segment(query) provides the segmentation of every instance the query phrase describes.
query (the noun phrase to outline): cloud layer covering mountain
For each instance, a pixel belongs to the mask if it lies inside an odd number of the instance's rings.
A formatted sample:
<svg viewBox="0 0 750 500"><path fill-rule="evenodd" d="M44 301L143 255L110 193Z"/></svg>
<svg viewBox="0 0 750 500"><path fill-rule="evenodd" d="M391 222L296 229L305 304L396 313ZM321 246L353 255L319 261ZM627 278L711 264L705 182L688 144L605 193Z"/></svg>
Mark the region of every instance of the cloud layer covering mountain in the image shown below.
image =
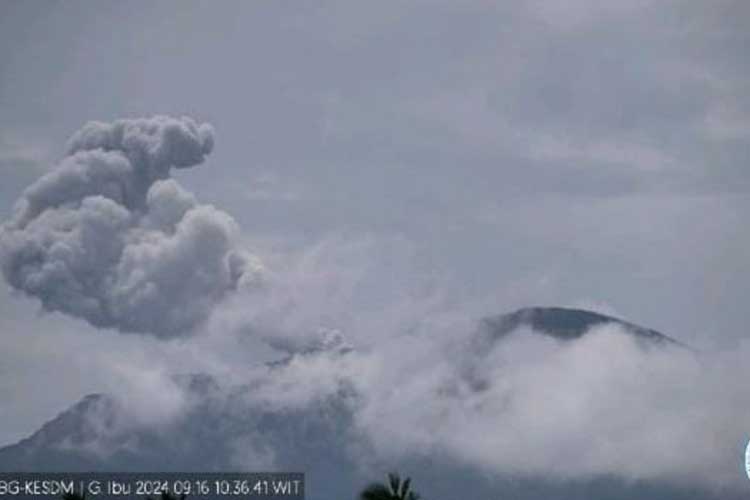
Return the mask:
<svg viewBox="0 0 750 500"><path fill-rule="evenodd" d="M252 370L239 385L206 375L174 377L170 390L180 398L174 412L157 421L145 421L139 415L146 412L127 397L93 395L43 428L28 440L0 451L0 465L4 468L139 470L154 467L172 470L270 469L307 471L312 499L347 493L364 484L373 470L396 466L408 469L434 497L461 490L466 498L482 498L494 492L536 499L541 491L567 498L583 494L609 498L741 498L743 485L732 466L741 453L742 421L736 416L750 410L750 402L740 383L732 383L731 367L742 354L707 357L675 345L661 343L611 318L592 329L582 328L580 337L564 340L556 335L565 324L566 311L585 318L590 312L550 309L551 331L532 330L523 323L487 344L484 330L466 333L458 343L435 337L435 330L417 331L366 351L354 350L339 339ZM171 398L163 385L151 404L159 404Z"/></svg>

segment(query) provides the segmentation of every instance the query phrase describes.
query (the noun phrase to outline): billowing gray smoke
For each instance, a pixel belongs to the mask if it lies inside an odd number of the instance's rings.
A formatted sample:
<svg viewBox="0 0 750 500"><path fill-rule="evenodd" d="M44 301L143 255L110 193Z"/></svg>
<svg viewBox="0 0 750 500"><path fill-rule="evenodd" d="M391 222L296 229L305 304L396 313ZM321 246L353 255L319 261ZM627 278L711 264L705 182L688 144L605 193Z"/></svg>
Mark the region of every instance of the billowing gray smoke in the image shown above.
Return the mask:
<svg viewBox="0 0 750 500"><path fill-rule="evenodd" d="M235 242L236 224L229 215L209 205L202 205L170 177L170 169L200 165L213 148L213 128L207 124L197 124L193 119L158 116L146 119L120 120L112 123L90 122L71 137L67 156L49 172L25 190L10 220L0 229L0 261L5 279L15 288L40 299L44 308L80 317L96 326L168 337L189 333L208 317L214 305L228 293L259 278L260 267L254 258L237 247Z"/></svg>

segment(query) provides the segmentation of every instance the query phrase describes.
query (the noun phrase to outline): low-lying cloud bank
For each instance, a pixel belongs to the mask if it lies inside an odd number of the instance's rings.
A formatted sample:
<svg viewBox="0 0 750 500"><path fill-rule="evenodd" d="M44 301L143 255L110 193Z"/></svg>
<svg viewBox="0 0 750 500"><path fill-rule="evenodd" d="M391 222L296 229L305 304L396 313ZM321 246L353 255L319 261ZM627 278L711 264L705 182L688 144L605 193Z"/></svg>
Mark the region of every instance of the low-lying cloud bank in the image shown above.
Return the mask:
<svg viewBox="0 0 750 500"><path fill-rule="evenodd" d="M11 218L0 230L0 262L5 279L15 288L40 299L45 309L81 317L95 326L167 337L189 333L208 317L214 305L232 291L258 279L259 264L236 245L237 226L229 215L209 205L202 205L169 176L172 168L188 168L202 163L214 146L213 128L189 119L158 116L149 119L121 120L111 123L89 122L69 140L68 156L24 192Z"/></svg>
<svg viewBox="0 0 750 500"><path fill-rule="evenodd" d="M247 390L225 393L238 414L260 410L287 414L315 408L321 401L343 397L351 417L346 423L369 451L347 450L354 462L365 464L374 460L391 463L415 457L441 456L492 474L567 480L612 475L629 480L653 480L716 487L735 487L745 480L741 473L742 452L748 432L745 421L750 412L750 391L746 390L748 344L731 353L697 353L670 345L645 349L630 334L615 327L600 327L569 343L522 330L480 353L470 348L476 313L485 307L452 301L429 287L416 293L408 287L412 276L385 257L381 240L352 244L337 239L318 246L286 268L263 274L267 287L254 289L262 268L236 242L237 227L228 214L199 202L169 177L170 170L200 164L213 146L212 129L190 119L158 118L89 124L71 138L69 157L25 191L13 216L0 233L0 254L3 272L10 285L40 299L45 308L84 319L94 325L170 338L204 327L204 334L170 347L187 355L168 369L185 371L192 355L214 374L232 373ZM147 380L130 382L129 400L162 401L166 392L181 390L175 385ZM250 351L258 346L246 340L256 338L291 356L272 368L259 364L249 370ZM141 421L163 425L197 404L178 392L171 400L168 415L150 415ZM255 429L247 429L249 441L263 456L246 451L250 466L276 456ZM235 418L226 432L243 443ZM157 380L168 380L167 369L154 371ZM136 413L148 405L129 406ZM159 394L144 394L158 386Z"/></svg>
<svg viewBox="0 0 750 500"><path fill-rule="evenodd" d="M438 457L470 466L491 476L536 477L560 481L613 476L629 481L653 481L715 489L743 487L746 480L741 466L748 433L746 419L750 412L750 394L746 389L744 364L750 345L735 352L696 353L680 347L660 345L647 348L630 333L612 325L595 328L576 341L560 341L536 332L519 330L480 355L433 326L389 336L365 351L350 350L344 341L317 352L296 355L285 365L251 379L254 390L246 394L247 407L281 412L310 408L328 398L347 398L355 432L368 446L365 454L352 450L352 460L362 465L399 463L404 460ZM472 332L451 332L468 339Z"/></svg>
<svg viewBox="0 0 750 500"><path fill-rule="evenodd" d="M454 364L450 352L420 364L424 368L412 373L414 361L400 352L404 347L388 349L377 357L378 375L369 379L365 391L371 401L359 415L359 421L381 453L443 452L490 472L561 479L571 479L611 475L634 480L668 480L676 484L735 485L746 480L741 474L742 452L747 436L746 417L750 412L750 395L736 369L744 363L742 354L717 354L698 357L687 350L665 347L644 350L629 334L614 327L602 327L569 344L524 331L499 343L481 358L471 357ZM425 352L426 346L415 345L405 352ZM477 391L477 376L486 384Z"/></svg>

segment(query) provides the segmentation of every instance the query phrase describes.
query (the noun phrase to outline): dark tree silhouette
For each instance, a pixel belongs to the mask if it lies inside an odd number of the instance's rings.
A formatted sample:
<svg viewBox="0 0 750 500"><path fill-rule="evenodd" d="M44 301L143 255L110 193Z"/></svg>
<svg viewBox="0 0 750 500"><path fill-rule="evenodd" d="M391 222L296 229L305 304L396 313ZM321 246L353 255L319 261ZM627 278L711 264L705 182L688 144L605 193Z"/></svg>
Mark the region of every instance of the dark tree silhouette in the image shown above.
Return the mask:
<svg viewBox="0 0 750 500"><path fill-rule="evenodd" d="M168 492L164 491L162 491L160 496L160 500L185 500L187 495L183 494L182 494L178 497ZM149 495L146 499L147 500L154 500Z"/></svg>
<svg viewBox="0 0 750 500"><path fill-rule="evenodd" d="M360 494L360 500L417 500L421 497L415 492L410 489L411 483L411 479L407 477L403 482L397 473L390 473L388 476L388 483L373 483L366 487Z"/></svg>
<svg viewBox="0 0 750 500"><path fill-rule="evenodd" d="M85 500L85 493L81 494L77 493L73 492L75 493L64 493L62 496L62 500Z"/></svg>

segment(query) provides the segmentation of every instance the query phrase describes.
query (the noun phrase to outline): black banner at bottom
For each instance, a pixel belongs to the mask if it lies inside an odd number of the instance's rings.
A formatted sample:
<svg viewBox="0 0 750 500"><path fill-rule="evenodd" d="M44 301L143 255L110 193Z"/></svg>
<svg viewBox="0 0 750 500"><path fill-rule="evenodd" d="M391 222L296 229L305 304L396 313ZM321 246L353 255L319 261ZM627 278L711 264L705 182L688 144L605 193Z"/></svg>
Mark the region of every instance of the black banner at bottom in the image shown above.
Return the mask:
<svg viewBox="0 0 750 500"><path fill-rule="evenodd" d="M179 500L183 495L188 500L304 500L304 473L156 473L152 472L142 473L10 473L0 472L0 500L35 499L39 500L60 499L69 495L78 495L88 500L118 500L133 499L144 500L148 497L154 500L173 498Z"/></svg>

